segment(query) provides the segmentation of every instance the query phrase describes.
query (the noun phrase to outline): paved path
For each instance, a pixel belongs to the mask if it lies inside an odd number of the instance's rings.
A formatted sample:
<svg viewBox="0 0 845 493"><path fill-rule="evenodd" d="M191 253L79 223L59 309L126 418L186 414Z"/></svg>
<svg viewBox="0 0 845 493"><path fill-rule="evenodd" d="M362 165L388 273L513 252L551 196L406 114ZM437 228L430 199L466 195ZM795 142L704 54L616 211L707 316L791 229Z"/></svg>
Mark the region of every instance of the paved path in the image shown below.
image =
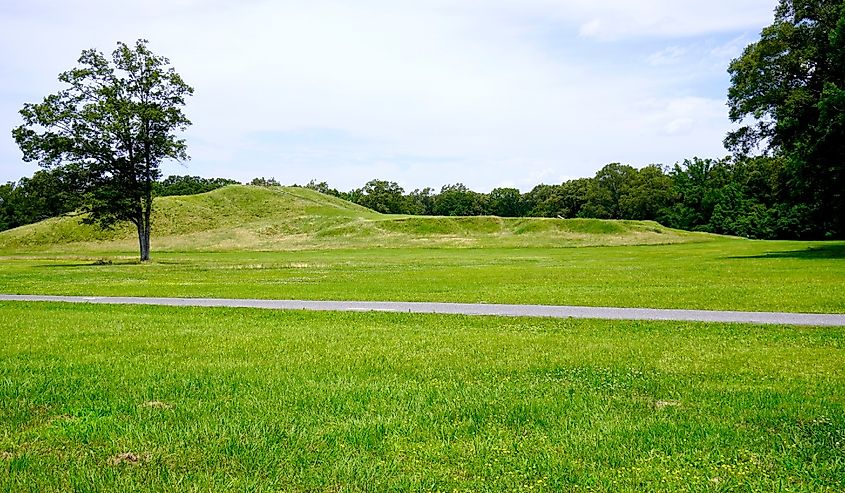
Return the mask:
<svg viewBox="0 0 845 493"><path fill-rule="evenodd" d="M0 295L0 301L35 301L85 303L217 307L238 307L291 310L341 311L366 311L507 316L519 317L523 316L561 318L579 318L625 320L660 320L750 323L823 326L845 326L845 314L814 314L664 309L529 305L480 304L423 302L312 301L288 300L238 299L184 298L56 296L34 295Z"/></svg>

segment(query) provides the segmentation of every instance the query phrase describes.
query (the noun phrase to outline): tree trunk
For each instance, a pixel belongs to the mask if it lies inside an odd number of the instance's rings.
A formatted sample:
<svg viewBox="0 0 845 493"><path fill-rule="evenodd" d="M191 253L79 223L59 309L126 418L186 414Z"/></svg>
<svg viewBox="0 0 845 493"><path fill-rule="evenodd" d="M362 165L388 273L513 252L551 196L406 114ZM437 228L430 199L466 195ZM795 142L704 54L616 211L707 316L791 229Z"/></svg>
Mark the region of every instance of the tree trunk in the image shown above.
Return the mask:
<svg viewBox="0 0 845 493"><path fill-rule="evenodd" d="M148 220L141 220L137 227L140 251L140 261L144 262L150 260L150 229Z"/></svg>
<svg viewBox="0 0 845 493"><path fill-rule="evenodd" d="M150 232L149 225L147 225L142 241L141 261L150 261Z"/></svg>
<svg viewBox="0 0 845 493"><path fill-rule="evenodd" d="M146 200L141 201L136 212L138 216L137 221L134 221L137 227L140 251L140 262L150 261L150 247L151 225L152 199L151 194L148 190Z"/></svg>

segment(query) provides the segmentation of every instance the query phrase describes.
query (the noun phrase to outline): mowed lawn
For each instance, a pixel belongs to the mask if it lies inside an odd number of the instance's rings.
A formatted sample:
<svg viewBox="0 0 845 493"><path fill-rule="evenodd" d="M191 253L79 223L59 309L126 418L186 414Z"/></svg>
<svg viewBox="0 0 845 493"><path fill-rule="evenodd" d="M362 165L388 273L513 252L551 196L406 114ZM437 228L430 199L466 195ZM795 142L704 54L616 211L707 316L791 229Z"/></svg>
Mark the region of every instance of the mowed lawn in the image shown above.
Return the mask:
<svg viewBox="0 0 845 493"><path fill-rule="evenodd" d="M793 491L842 491L845 487L845 333L842 329L693 323L526 319L370 313L321 313L127 306L86 306L44 303L1 303L0 314L0 491Z"/></svg>
<svg viewBox="0 0 845 493"><path fill-rule="evenodd" d="M660 245L559 248L505 248L490 246L484 248L426 247L329 249L263 252L255 251L182 253L153 251L153 262L143 265L133 261L136 253L108 254L81 251L74 254L10 254L0 259L0 292L10 294L41 294L355 300L422 301L547 304L566 305L845 313L845 242L777 242L724 238L692 243Z"/></svg>

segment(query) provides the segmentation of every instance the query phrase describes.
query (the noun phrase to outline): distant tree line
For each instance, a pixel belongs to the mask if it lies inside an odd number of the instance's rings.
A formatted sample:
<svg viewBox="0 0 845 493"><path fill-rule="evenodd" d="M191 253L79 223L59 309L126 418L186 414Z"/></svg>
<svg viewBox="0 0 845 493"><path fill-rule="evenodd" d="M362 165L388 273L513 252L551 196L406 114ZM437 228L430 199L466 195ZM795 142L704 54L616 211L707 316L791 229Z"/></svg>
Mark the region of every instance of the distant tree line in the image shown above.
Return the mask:
<svg viewBox="0 0 845 493"><path fill-rule="evenodd" d="M304 187L347 200L383 213L412 215L530 217L654 220L673 228L765 239L819 239L842 238L844 232L832 229L812 207L791 201L786 159L777 157L755 157L739 159L689 159L671 166L650 165L639 169L619 163L611 163L602 168L591 178L573 179L560 184L540 184L524 194L515 188L497 188L488 193L479 193L460 183L445 185L438 191L428 187L407 192L395 182L378 179L371 180L362 187L346 192L337 191L326 183L313 180ZM76 211L82 199L74 176L58 169L35 172L34 176L0 186L0 229L7 229ZM192 176L169 176L153 184L155 196L186 195L206 192L238 182L230 179ZM247 183L257 186L279 186L277 179L260 177Z"/></svg>
<svg viewBox="0 0 845 493"><path fill-rule="evenodd" d="M167 196L190 195L209 192L228 185L241 184L238 181L224 178L213 178L209 179L196 176L180 176L172 175L153 183L153 194L156 196Z"/></svg>
<svg viewBox="0 0 845 493"><path fill-rule="evenodd" d="M561 184L540 184L525 194L514 188L497 188L488 193L474 192L461 183L445 185L438 192L430 188L416 189L408 193L395 182L378 179L371 180L361 188L346 192L333 189L324 182L311 181L305 187L351 201L380 212L395 214L458 216L491 215L503 217L543 217L653 220L674 228L767 239L817 239L842 237L842 231L830 231L809 206L791 202L784 159L772 157L757 157L738 160L727 158L718 160L693 158L669 167L650 165L639 169L619 163L611 163L600 169L594 177L569 180Z"/></svg>
<svg viewBox="0 0 845 493"><path fill-rule="evenodd" d="M80 204L80 196L79 189L72 175L66 173L62 170L52 170L50 171L38 171L31 177L25 177L16 182L10 182L0 185L0 230L8 229L69 213L77 209Z"/></svg>
<svg viewBox="0 0 845 493"><path fill-rule="evenodd" d="M81 207L85 199L84 187L78 174L69 172L62 168L36 171L32 177L25 177L16 182L8 182L0 186L0 231L40 221L49 218L73 213ZM224 186L239 183L238 181L224 178L205 178L197 176L177 176L173 175L152 183L152 196L190 195L211 191Z"/></svg>

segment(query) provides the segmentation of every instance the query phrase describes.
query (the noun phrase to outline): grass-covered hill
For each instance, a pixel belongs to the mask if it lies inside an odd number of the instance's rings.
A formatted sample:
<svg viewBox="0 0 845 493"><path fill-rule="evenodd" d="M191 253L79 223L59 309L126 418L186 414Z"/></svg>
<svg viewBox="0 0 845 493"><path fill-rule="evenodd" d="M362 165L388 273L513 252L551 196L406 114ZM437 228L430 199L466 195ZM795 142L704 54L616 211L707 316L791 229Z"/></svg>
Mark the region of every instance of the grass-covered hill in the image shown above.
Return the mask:
<svg viewBox="0 0 845 493"><path fill-rule="evenodd" d="M411 246L562 246L678 243L706 239L709 235L672 230L650 221L614 221L582 219L402 216L381 214L355 204L303 188L274 187L230 186L199 195L163 197L156 199L153 226L152 249L161 251L232 250L269 250L354 247L359 245L392 247ZM136 247L136 236L132 225L128 224L107 231L81 223L79 217L59 217L0 233L0 251L5 253L47 251L133 251Z"/></svg>

